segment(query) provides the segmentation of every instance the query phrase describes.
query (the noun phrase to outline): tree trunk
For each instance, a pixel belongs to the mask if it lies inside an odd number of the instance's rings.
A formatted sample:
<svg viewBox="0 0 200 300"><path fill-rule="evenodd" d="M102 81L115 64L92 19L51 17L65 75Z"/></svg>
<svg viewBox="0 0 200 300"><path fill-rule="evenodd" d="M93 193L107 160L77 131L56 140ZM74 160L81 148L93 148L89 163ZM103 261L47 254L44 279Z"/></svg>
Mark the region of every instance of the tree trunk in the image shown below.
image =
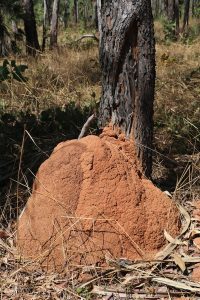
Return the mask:
<svg viewBox="0 0 200 300"><path fill-rule="evenodd" d="M153 122L153 106L155 79L155 47L153 25L153 21L151 9L151 5L149 0L128 1L120 0L104 0L99 14L102 19L99 23L102 28L102 33L100 33L100 61L103 75L102 78L102 96L100 104L99 119L100 126L105 126L108 122L112 121L113 125L119 126L125 133L127 137L134 137L136 144L138 156L146 176L150 177L152 169L152 154Z"/></svg>
<svg viewBox="0 0 200 300"><path fill-rule="evenodd" d="M175 36L175 35L179 34L179 0L168 0L168 19L171 23L175 23L176 27L173 31L173 35Z"/></svg>
<svg viewBox="0 0 200 300"><path fill-rule="evenodd" d="M40 48L38 40L38 36L37 31L35 18L33 5L33 1L31 0L23 0L24 18L24 27L26 38L26 51L28 55L30 55L35 56L38 49L39 51L40 49Z"/></svg>
<svg viewBox="0 0 200 300"><path fill-rule="evenodd" d="M176 34L178 35L180 31L179 16L179 0L175 0L175 14L176 28Z"/></svg>
<svg viewBox="0 0 200 300"><path fill-rule="evenodd" d="M63 15L64 27L66 29L68 25L68 21L70 13L69 12L69 0L65 0L64 17Z"/></svg>
<svg viewBox="0 0 200 300"><path fill-rule="evenodd" d="M188 29L189 22L189 18L190 4L190 0L185 0L184 3L184 12L183 23L182 32L184 32L187 26Z"/></svg>
<svg viewBox="0 0 200 300"><path fill-rule="evenodd" d="M154 17L156 17L157 5L157 0L151 0L152 12Z"/></svg>
<svg viewBox="0 0 200 300"><path fill-rule="evenodd" d="M45 25L48 26L50 26L51 22L51 5L50 0L43 0L44 10L43 16Z"/></svg>
<svg viewBox="0 0 200 300"><path fill-rule="evenodd" d="M1 11L0 9L0 57L3 57L9 55L9 53L11 50L9 44L10 39L9 34L6 27L4 23L4 19Z"/></svg>
<svg viewBox="0 0 200 300"><path fill-rule="evenodd" d="M168 0L168 17L169 21L174 22L175 22L175 0Z"/></svg>
<svg viewBox="0 0 200 300"><path fill-rule="evenodd" d="M98 12L97 1L95 0L95 1L93 0L92 3L92 9L93 7L92 16L92 22L96 29L98 30Z"/></svg>
<svg viewBox="0 0 200 300"><path fill-rule="evenodd" d="M88 22L88 5L87 0L85 0L82 2L83 10L83 16L84 26L86 29Z"/></svg>
<svg viewBox="0 0 200 300"><path fill-rule="evenodd" d="M51 23L50 36L50 49L52 49L57 46L57 42L58 28L58 20L59 8L60 0L54 0L53 4L52 15Z"/></svg>
<svg viewBox="0 0 200 300"><path fill-rule="evenodd" d="M78 0L74 0L74 11L75 23L77 24L79 19L79 15L78 4Z"/></svg>
<svg viewBox="0 0 200 300"><path fill-rule="evenodd" d="M101 17L102 9L101 0L96 0L97 8L97 20L98 24L99 38L100 36L99 40L101 43L102 37L102 15Z"/></svg>
<svg viewBox="0 0 200 300"><path fill-rule="evenodd" d="M195 0L192 0L192 16L195 17Z"/></svg>
<svg viewBox="0 0 200 300"><path fill-rule="evenodd" d="M50 23L50 4L49 0L43 0L43 34L42 47L42 51L44 51L46 46L47 32L47 28L49 27Z"/></svg>
<svg viewBox="0 0 200 300"><path fill-rule="evenodd" d="M168 0L162 0L164 1L163 6L164 4L164 15L167 16L168 16Z"/></svg>

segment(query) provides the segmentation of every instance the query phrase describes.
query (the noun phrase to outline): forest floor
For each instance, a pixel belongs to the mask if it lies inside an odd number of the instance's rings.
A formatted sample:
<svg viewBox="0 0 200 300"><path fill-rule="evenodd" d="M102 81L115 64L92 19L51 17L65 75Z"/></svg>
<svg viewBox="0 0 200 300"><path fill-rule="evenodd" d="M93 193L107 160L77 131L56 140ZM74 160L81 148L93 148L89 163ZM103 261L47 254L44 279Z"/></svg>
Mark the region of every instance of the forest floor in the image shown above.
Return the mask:
<svg viewBox="0 0 200 300"><path fill-rule="evenodd" d="M45 275L36 264L33 272L26 268L31 262L23 262L16 256L14 240L15 232L15 221L30 195L33 178L39 166L49 155L55 146L61 141L78 137L84 123L91 114L97 109L101 91L100 72L98 57L98 47L95 40L86 40L76 43L70 43L81 34L77 32L67 42L68 46L63 46L56 50L39 55L35 60L22 55L10 59L15 59L17 64L25 64L29 67L25 72L28 82L19 82L14 80L1 82L0 89L0 196L1 213L0 220L2 227L0 232L1 286L1 299L81 299L95 299L89 291L93 290L97 294L102 294L105 299L125 299L125 294L133 295L133 286L129 285L125 287L120 284L124 275L134 271L125 264L122 269L119 261L111 262L111 266L105 270L89 270L90 275L84 283L77 284L76 274L72 274L70 278L65 275L53 274ZM156 58L157 72L154 123L154 153L153 179L156 185L172 194L189 211L190 215L185 215L186 225L190 217L190 224L187 229L187 234L182 237L182 242L188 239L189 254L198 252L198 245L193 244L193 239L199 236L199 221L192 213L194 201L200 199L200 152L200 40L198 36L192 40L186 39L174 42L164 40L163 31L159 23L156 23ZM192 271L191 263L200 263L189 256L182 262L179 255L174 261L168 260L161 262L131 265L137 273L129 275L139 277L136 286L141 299L170 299L182 295L195 294L199 287L188 283L187 275ZM166 275L166 269L171 273L171 277L177 281L181 278L180 286L174 286L174 282L163 281ZM90 133L98 133L97 123L90 128ZM106 291L97 286L102 284L109 285L110 289ZM150 280L149 269L154 273L154 285ZM86 278L88 273L82 270L81 276ZM168 288L158 288L159 284L168 286ZM66 277L69 281L66 285Z"/></svg>

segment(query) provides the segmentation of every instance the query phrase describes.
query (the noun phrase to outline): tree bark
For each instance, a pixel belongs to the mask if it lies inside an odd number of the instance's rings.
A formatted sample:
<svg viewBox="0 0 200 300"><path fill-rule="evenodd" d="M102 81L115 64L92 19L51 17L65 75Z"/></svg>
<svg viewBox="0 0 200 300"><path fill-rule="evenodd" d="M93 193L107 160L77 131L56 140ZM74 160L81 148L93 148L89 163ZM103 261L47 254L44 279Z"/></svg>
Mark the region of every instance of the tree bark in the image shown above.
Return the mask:
<svg viewBox="0 0 200 300"><path fill-rule="evenodd" d="M92 22L97 30L98 28L98 12L97 1L95 1L97 0L93 1L93 9Z"/></svg>
<svg viewBox="0 0 200 300"><path fill-rule="evenodd" d="M75 23L77 24L79 19L79 15L78 4L78 0L74 0L74 11Z"/></svg>
<svg viewBox="0 0 200 300"><path fill-rule="evenodd" d="M175 14L176 28L176 34L178 35L180 31L179 16L179 0L175 0Z"/></svg>
<svg viewBox="0 0 200 300"><path fill-rule="evenodd" d="M168 16L168 0L162 0L164 1L163 6L164 4L164 15L167 16Z"/></svg>
<svg viewBox="0 0 200 300"><path fill-rule="evenodd" d="M70 13L69 10L69 0L65 0L64 17L63 15L64 27L66 29L68 25L68 21Z"/></svg>
<svg viewBox="0 0 200 300"><path fill-rule="evenodd" d="M168 20L171 22L176 24L176 27L173 34L174 34L174 36L178 34L179 34L179 4L179 0L168 0Z"/></svg>
<svg viewBox="0 0 200 300"><path fill-rule="evenodd" d="M175 0L168 0L168 17L169 21L174 22L175 22Z"/></svg>
<svg viewBox="0 0 200 300"><path fill-rule="evenodd" d="M40 48L38 40L38 36L37 31L35 18L33 5L33 1L31 0L23 0L24 18L24 27L26 38L26 51L28 55L30 55L35 56L38 49L39 51L40 49Z"/></svg>
<svg viewBox="0 0 200 300"><path fill-rule="evenodd" d="M50 4L49 0L43 0L43 32L42 47L42 51L44 51L46 46L47 32L47 28L49 27L50 23Z"/></svg>
<svg viewBox="0 0 200 300"><path fill-rule="evenodd" d="M10 39L9 34L6 27L4 23L4 19L1 11L0 9L0 57L3 57L9 55L10 50L11 50L9 45L8 47L8 39Z"/></svg>
<svg viewBox="0 0 200 300"><path fill-rule="evenodd" d="M100 44L102 40L102 18L101 13L102 15L102 9L101 0L96 0L97 6L97 20L98 24L99 38L99 47L100 45Z"/></svg>
<svg viewBox="0 0 200 300"><path fill-rule="evenodd" d="M113 125L119 126L125 133L127 137L134 137L137 149L137 154L142 166L144 172L146 176L150 177L152 169L152 154L153 124L153 108L155 77L155 45L154 38L153 21L151 9L151 4L149 0L128 1L122 0L105 0L102 5L100 12L101 20L99 23L102 28L100 35L100 62L103 74L102 79L102 95L100 104L99 119L100 126L104 126L111 121Z"/></svg>
<svg viewBox="0 0 200 300"><path fill-rule="evenodd" d="M195 0L192 0L192 15L194 18L195 14Z"/></svg>
<svg viewBox="0 0 200 300"><path fill-rule="evenodd" d="M53 4L52 15L51 23L50 34L50 49L54 49L52 48L57 47L57 43L58 29L58 20L59 8L60 0L54 0Z"/></svg>
<svg viewBox="0 0 200 300"><path fill-rule="evenodd" d="M43 19L44 17L44 22L46 26L50 26L51 22L51 4L50 0L43 0L44 10Z"/></svg>
<svg viewBox="0 0 200 300"><path fill-rule="evenodd" d="M189 18L190 4L190 0L185 0L184 3L184 12L183 23L182 32L184 32L187 26L188 29L189 22Z"/></svg>

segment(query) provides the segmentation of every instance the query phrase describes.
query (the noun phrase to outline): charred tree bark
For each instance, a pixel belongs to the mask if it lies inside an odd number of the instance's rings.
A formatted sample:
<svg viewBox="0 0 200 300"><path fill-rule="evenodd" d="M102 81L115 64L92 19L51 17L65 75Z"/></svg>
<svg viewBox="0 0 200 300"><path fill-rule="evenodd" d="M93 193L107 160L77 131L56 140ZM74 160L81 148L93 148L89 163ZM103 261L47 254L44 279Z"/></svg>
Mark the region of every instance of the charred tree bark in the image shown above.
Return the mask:
<svg viewBox="0 0 200 300"><path fill-rule="evenodd" d="M152 169L152 154L153 124L153 106L155 78L155 49L153 23L151 8L151 4L149 0L130 1L118 0L108 0L103 2L101 9L101 22L98 22L102 29L100 35L100 61L103 75L102 78L102 96L100 104L99 121L100 125L104 126L111 120L113 125L119 126L128 137L134 137L137 149L137 154L146 176L150 177Z"/></svg>
<svg viewBox="0 0 200 300"><path fill-rule="evenodd" d="M184 32L187 26L188 29L189 22L189 18L190 4L190 0L185 0L184 3L184 12L183 23L182 32Z"/></svg>
<svg viewBox="0 0 200 300"><path fill-rule="evenodd" d="M40 48L38 40L38 36L37 31L35 18L33 5L33 1L31 0L23 0L24 18L24 27L26 39L26 50L27 54L34 56L36 55L37 50L40 50Z"/></svg>
<svg viewBox="0 0 200 300"><path fill-rule="evenodd" d="M52 15L51 21L50 36L50 49L54 49L52 48L57 47L57 43L58 29L58 18L59 8L60 0L54 0L53 4Z"/></svg>

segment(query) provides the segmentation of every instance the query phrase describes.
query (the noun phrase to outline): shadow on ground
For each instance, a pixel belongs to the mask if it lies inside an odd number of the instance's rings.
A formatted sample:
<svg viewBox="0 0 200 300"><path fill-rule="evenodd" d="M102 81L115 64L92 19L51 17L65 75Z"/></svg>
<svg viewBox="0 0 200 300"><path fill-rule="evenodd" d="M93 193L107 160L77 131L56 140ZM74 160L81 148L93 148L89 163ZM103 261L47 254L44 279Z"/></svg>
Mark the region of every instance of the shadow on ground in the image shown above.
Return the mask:
<svg viewBox="0 0 200 300"><path fill-rule="evenodd" d="M17 214L24 206L30 194L34 176L42 162L48 158L54 148L59 142L67 140L76 139L81 131L83 125L95 109L92 104L90 106L80 107L73 102L63 107L55 107L43 111L37 116L28 112L8 113L0 115L0 223L9 223L9 221L15 219ZM184 158L177 151L170 154L165 151L173 146L173 140L167 145L167 149L163 149L161 154L161 148L155 148L160 150L153 150L154 164L153 168L154 172L153 177L154 183L163 190L174 191L178 177L180 177L186 167L195 165L193 160L193 156L189 155ZM93 122L89 134L97 134L98 130L97 123ZM185 176L188 176L189 169ZM175 156L178 155L178 160Z"/></svg>
<svg viewBox="0 0 200 300"><path fill-rule="evenodd" d="M0 118L0 202L1 210L4 209L4 218L10 219L15 218L17 204L21 209L30 192L34 176L42 162L48 158L54 148L59 142L72 139L76 139L80 133L82 126L93 112L94 107L90 106L82 108L75 105L75 103L70 103L63 108L55 107L41 112L39 116L26 112L20 112L12 114L2 114ZM90 129L90 133L97 134L97 125L94 121Z"/></svg>

